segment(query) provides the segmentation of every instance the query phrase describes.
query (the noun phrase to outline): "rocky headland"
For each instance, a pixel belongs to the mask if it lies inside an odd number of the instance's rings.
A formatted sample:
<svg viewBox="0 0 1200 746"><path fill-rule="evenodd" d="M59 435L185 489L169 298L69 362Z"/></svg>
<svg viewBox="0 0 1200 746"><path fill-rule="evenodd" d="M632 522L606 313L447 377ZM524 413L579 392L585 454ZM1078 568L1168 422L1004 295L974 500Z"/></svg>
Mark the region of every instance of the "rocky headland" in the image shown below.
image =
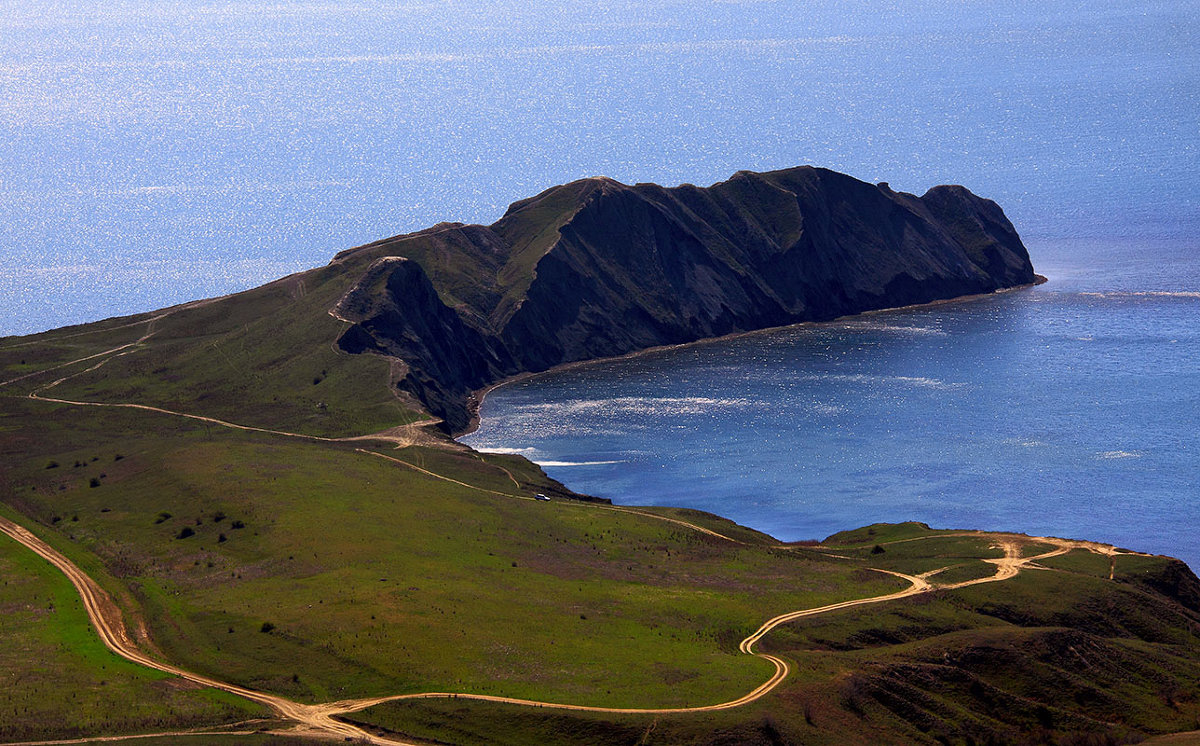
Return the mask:
<svg viewBox="0 0 1200 746"><path fill-rule="evenodd" d="M471 392L518 373L542 371L557 365L740 332L988 292L1032 283L1036 279L1026 248L999 206L959 186L936 186L919 197L820 168L802 167L765 173L741 172L713 187L625 185L608 178L590 178L558 186L512 205L501 219L489 226L448 223L341 252L332 264L362 265L359 277L332 312L351 324L337 342L350 353L375 352L404 361L408 370L397 382L455 433L469 426Z"/></svg>

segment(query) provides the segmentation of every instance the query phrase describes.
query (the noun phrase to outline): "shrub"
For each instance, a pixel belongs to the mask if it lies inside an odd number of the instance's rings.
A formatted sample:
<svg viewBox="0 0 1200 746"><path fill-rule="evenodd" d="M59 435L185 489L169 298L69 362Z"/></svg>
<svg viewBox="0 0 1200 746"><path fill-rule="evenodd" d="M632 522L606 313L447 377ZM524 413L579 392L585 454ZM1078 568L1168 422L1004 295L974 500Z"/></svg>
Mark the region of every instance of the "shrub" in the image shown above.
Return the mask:
<svg viewBox="0 0 1200 746"><path fill-rule="evenodd" d="M57 468L61 465L55 460L49 460L45 467L47 469L52 469Z"/></svg>
<svg viewBox="0 0 1200 746"><path fill-rule="evenodd" d="M265 633L269 633L273 631L276 627L273 623L269 622L263 622L259 632Z"/></svg>
<svg viewBox="0 0 1200 746"><path fill-rule="evenodd" d="M92 477L89 481L89 487L94 488L99 487L101 484L100 479L96 477Z"/></svg>
<svg viewBox="0 0 1200 746"><path fill-rule="evenodd" d="M241 529L245 527L245 523L240 520L236 520L231 523L231 529Z"/></svg>
<svg viewBox="0 0 1200 746"><path fill-rule="evenodd" d="M171 518L172 514L164 511L159 513L156 518L155 524L160 524Z"/></svg>
<svg viewBox="0 0 1200 746"><path fill-rule="evenodd" d="M185 526L180 531L176 537L178 539L183 539L191 537L195 535L195 531L191 527Z"/></svg>
<svg viewBox="0 0 1200 746"><path fill-rule="evenodd" d="M222 543L228 540L224 533L220 533L218 537L218 543Z"/></svg>
<svg viewBox="0 0 1200 746"><path fill-rule="evenodd" d="M871 554L880 554L885 553L885 550L881 545L877 544L872 547Z"/></svg>

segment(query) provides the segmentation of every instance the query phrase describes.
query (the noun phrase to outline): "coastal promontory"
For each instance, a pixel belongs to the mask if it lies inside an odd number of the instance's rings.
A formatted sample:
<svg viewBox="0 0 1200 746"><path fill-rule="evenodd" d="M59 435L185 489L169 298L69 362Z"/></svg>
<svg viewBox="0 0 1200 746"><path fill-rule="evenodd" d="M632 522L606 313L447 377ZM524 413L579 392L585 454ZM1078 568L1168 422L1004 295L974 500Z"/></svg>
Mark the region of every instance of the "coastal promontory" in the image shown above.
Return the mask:
<svg viewBox="0 0 1200 746"><path fill-rule="evenodd" d="M403 360L410 370L399 384L456 432L467 426L469 392L513 374L733 333L988 292L1034 282L1034 272L1024 245L999 206L958 186L937 186L918 198L825 169L803 167L765 173L741 172L711 187L627 185L605 178L590 178L555 187L511 205L501 220L489 226L449 223L342 252L334 263L354 267L358 277L337 304L336 315L352 324L338 343L347 352L375 352Z"/></svg>

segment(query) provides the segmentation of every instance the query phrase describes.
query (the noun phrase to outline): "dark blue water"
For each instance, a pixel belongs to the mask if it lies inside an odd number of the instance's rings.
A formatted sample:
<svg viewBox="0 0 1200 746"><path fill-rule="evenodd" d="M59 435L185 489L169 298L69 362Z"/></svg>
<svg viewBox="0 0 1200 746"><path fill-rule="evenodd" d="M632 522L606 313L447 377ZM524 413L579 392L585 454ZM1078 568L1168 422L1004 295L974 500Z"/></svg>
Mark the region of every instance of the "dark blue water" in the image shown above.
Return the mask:
<svg viewBox="0 0 1200 746"><path fill-rule="evenodd" d="M481 430L463 439L476 448L522 452L572 488L627 504L677 505L713 511L787 540L813 538L876 521L921 520L935 526L1009 530L1107 541L1141 550L1172 554L1200 567L1200 243L1185 240L1108 242L1081 240L1034 245L1035 264L1052 282L975 301L870 315L827 324L805 325L679 348L547 374L497 389L485 400Z"/></svg>
<svg viewBox="0 0 1200 746"><path fill-rule="evenodd" d="M569 180L600 173L627 182L711 184L737 171L815 164L918 193L938 183L961 183L1001 203L1025 236L1199 236L1200 6L1195 0L998 0L987 2L836 0L501 0L485 2L105 0L23 0L4 4L0 18L0 334L27 332L244 288L325 262L339 249L448 220L492 222L510 202Z"/></svg>

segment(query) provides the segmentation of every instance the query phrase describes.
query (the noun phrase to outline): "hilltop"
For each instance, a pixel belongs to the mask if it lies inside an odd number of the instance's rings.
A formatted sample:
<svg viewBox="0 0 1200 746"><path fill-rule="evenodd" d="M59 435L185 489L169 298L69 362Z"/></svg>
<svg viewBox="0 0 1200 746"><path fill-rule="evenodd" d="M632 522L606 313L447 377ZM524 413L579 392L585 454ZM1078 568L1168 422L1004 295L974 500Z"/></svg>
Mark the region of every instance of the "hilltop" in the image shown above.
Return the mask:
<svg viewBox="0 0 1200 746"><path fill-rule="evenodd" d="M1200 583L1183 563L1091 542L880 524L804 544L787 544L705 512L609 505L574 493L519 456L474 453L448 436L469 424L471 394L502 378L563 363L772 325L986 292L1033 282L1028 255L1000 208L960 187L938 187L917 198L817 168L740 175L706 189L582 180L517 203L493 226L443 225L342 252L328 264L243 293L0 342L0 532L0 600L0 741L227 729L189 743L289 743L332 735L391 743L1107 743L1196 728L1200 717Z"/></svg>

